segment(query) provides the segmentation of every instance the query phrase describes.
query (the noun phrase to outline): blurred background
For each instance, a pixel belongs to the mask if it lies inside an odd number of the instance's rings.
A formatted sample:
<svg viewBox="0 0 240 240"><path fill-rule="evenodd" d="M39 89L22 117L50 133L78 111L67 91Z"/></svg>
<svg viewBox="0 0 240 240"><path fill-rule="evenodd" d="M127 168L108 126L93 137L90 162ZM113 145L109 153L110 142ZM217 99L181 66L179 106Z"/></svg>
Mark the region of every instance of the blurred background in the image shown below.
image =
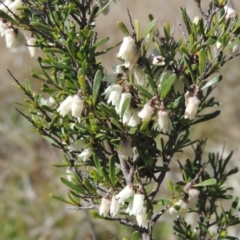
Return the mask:
<svg viewBox="0 0 240 240"><path fill-rule="evenodd" d="M25 97L20 90L13 86L14 82L7 70L8 68L21 83L28 78L32 84L38 86L37 80L30 77L30 67L38 67L36 58L30 58L28 51L24 47L13 52L5 48L5 38L0 38L1 55L0 62L0 179L0 194L1 198L0 211L0 240L23 240L27 239L50 240L72 239L70 240L112 239L107 231L111 232L120 238L124 237L129 238L131 233L124 227L120 228L109 222L104 222L90 219L87 213L83 211L74 211L66 209L67 205L51 198L48 194L52 193L65 196L68 190L60 183L59 177L65 174L58 169L53 167L50 163L60 163L63 159L62 153L58 152L41 137L35 133L31 125L14 109L20 107L17 102L22 103ZM224 144L226 154L234 150L232 165L239 166L240 136L240 104L239 65L240 59L236 58L222 68L221 72L225 79L218 85L214 95L221 104L220 108L222 112L216 119L193 129L192 139L209 137L206 151L212 152L217 151L221 152ZM122 21L130 28L127 11L128 7L133 19L139 19L141 29L145 29L148 23L147 15L151 12L158 21L158 25L161 35L163 31L162 26L164 22L169 22L171 26L175 25L175 38L183 37L175 17L180 19L179 6L186 7L190 17L200 16L194 0L181 0L175 1L157 0L131 0L122 0L111 4L110 10L107 15L101 15L97 22L99 37L110 36L110 42L103 47L110 46L122 40L123 36L116 26L118 20ZM173 239L170 219L159 223L158 235L164 240ZM112 66L119 63L115 56L118 51L117 47L101 60L109 74ZM228 181L229 185L238 188L239 178L234 177ZM234 0L234 6L239 13L240 10L240 1ZM176 175L174 181L180 180L180 175ZM170 167L174 168L177 165L173 162ZM237 188L235 194L240 195ZM233 233L237 229L231 229ZM166 188L166 184L161 187Z"/></svg>

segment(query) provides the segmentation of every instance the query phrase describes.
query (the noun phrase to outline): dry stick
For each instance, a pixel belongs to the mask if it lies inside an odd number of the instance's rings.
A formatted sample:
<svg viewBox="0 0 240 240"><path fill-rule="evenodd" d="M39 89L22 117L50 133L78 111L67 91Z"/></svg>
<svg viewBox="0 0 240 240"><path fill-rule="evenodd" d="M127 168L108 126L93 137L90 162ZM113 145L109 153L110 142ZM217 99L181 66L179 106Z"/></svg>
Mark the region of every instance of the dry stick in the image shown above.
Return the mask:
<svg viewBox="0 0 240 240"><path fill-rule="evenodd" d="M87 210L85 211L86 217L86 219L90 228L90 232L92 237L92 240L97 240L95 232L93 226L91 219Z"/></svg>

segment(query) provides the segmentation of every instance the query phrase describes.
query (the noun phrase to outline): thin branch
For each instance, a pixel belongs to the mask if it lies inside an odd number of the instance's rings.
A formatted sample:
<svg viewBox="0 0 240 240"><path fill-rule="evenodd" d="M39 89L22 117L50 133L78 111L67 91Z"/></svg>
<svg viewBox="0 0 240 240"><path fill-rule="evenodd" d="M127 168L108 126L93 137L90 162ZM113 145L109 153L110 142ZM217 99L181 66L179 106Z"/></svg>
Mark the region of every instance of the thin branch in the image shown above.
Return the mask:
<svg viewBox="0 0 240 240"><path fill-rule="evenodd" d="M88 210L95 209L98 207L93 205L92 206L88 206L82 207L84 206L74 207L66 207L67 209L72 210Z"/></svg>
<svg viewBox="0 0 240 240"><path fill-rule="evenodd" d="M189 40L188 42L187 37L185 33L182 25L177 16L175 16L181 31L183 35L185 41L188 46L189 44Z"/></svg>

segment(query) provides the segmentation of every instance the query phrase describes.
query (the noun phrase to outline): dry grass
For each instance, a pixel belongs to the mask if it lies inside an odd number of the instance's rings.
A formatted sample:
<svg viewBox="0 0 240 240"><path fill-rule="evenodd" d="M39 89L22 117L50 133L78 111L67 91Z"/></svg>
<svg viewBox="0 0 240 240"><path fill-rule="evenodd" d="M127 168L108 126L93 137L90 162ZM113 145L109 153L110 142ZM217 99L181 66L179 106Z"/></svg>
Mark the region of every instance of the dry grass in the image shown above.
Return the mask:
<svg viewBox="0 0 240 240"><path fill-rule="evenodd" d="M37 66L37 59L29 59L28 52L10 53L5 47L4 39L0 39L1 52L0 65L0 95L1 99L0 104L0 167L1 171L0 178L1 203L0 208L0 239L10 240L40 239L38 240L81 239L88 240L92 239L86 212L66 211L66 205L50 198L49 192L66 195L66 188L60 184L59 177L61 173L51 166L51 162L60 162L63 156L46 143L41 137L36 135L28 122L20 116L14 109L18 106L13 102L22 102L24 96L12 85L13 81L5 69L10 69L17 78L21 81L29 77L29 66ZM235 150L235 165L239 165L239 148L240 136L239 131L240 105L238 104L240 88L238 81L240 74L238 68L240 59L236 59L222 69L225 79L217 88L215 95L222 104L220 108L223 112L217 119L206 124L202 124L199 128L194 130L193 137L210 138L208 150L212 151L220 150L224 142L226 151ZM189 8L190 15L193 17L198 13L193 0L165 1L157 1L153 0L143 1L132 0L129 7L130 0L122 0L112 6L112 10L109 15L100 17L98 26L100 38L108 35L112 36L109 44L119 42L122 36L116 27L116 21L120 20L128 24L127 9L128 6L134 19L138 19L143 30L146 26L147 13L151 12L159 21L159 26L168 20L173 25L176 15L180 18L178 9L179 5ZM113 56L118 50L114 49L108 57L101 59L109 72L112 65L118 61ZM98 222L94 222L94 229L97 233L97 239L110 239L105 230L102 230ZM119 232L108 223L104 223L110 231L123 238L124 232ZM235 186L239 183L239 178L229 183ZM176 36L181 35L177 24L176 25ZM235 6L240 12L240 2ZM32 78L32 82L37 81ZM164 232L169 230L165 228Z"/></svg>

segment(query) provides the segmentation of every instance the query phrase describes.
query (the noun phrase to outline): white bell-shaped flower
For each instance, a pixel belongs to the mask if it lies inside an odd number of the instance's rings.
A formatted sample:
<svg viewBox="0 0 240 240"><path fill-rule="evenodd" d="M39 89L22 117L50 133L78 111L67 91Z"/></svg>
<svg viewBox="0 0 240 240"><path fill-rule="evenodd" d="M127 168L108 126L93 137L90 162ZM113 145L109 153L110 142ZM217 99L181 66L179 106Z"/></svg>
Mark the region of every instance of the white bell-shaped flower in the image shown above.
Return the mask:
<svg viewBox="0 0 240 240"><path fill-rule="evenodd" d="M108 97L107 103L109 104L110 102L113 106L117 106L119 103L122 91L123 91L123 87L121 85L117 84L112 84L110 88L110 92L111 91Z"/></svg>
<svg viewBox="0 0 240 240"><path fill-rule="evenodd" d="M140 51L139 47L135 44L135 40L132 37L128 36L129 37L124 37L122 44L118 53L117 56L125 61L125 67L128 68L132 68L137 62L140 56Z"/></svg>
<svg viewBox="0 0 240 240"><path fill-rule="evenodd" d="M73 101L73 96L69 96L62 102L57 110L62 117L66 116L71 110L71 108Z"/></svg>
<svg viewBox="0 0 240 240"><path fill-rule="evenodd" d="M144 107L142 109L138 114L138 116L143 120L141 121L146 121L148 119L154 114L154 109L155 111L154 107L150 101L146 102L148 103L145 103Z"/></svg>
<svg viewBox="0 0 240 240"><path fill-rule="evenodd" d="M7 49L8 48L10 48L15 46L16 38L17 40L17 35L16 31L12 28L9 28L4 31L4 32L6 44Z"/></svg>
<svg viewBox="0 0 240 240"><path fill-rule="evenodd" d="M139 116L138 117L138 113L136 109L132 109L132 114L127 124L128 124L128 126L134 127L138 125L139 124L141 120Z"/></svg>
<svg viewBox="0 0 240 240"><path fill-rule="evenodd" d="M176 80L173 85L174 91L177 95L178 93L181 94L185 93L184 92L184 84L179 78L177 79Z"/></svg>
<svg viewBox="0 0 240 240"><path fill-rule="evenodd" d="M198 98L197 96L192 96L186 97L186 93L185 96L185 103L186 107L184 115L185 118L190 118L188 119L193 120L195 117L197 113L199 105L201 102Z"/></svg>
<svg viewBox="0 0 240 240"><path fill-rule="evenodd" d="M200 192L199 190L191 188L188 192L189 197L188 200L189 204L189 208L194 208L196 205L197 204Z"/></svg>
<svg viewBox="0 0 240 240"><path fill-rule="evenodd" d="M224 8L226 14L225 18L228 19L236 18L237 16L237 12L232 8L228 5L225 5Z"/></svg>
<svg viewBox="0 0 240 240"><path fill-rule="evenodd" d="M132 211L135 216L141 214L142 214L144 205L144 200L145 196L144 195L140 193L136 193L135 195L134 193L133 203L133 207Z"/></svg>
<svg viewBox="0 0 240 240"><path fill-rule="evenodd" d="M93 154L93 150L91 146L90 146L86 148L78 155L78 157L82 162L86 162L92 155Z"/></svg>
<svg viewBox="0 0 240 240"><path fill-rule="evenodd" d="M72 116L78 118L80 118L82 114L84 106L84 102L83 98L78 95L74 95L73 98L73 99L71 107Z"/></svg>
<svg viewBox="0 0 240 240"><path fill-rule="evenodd" d="M101 200L101 202L99 210L99 214L105 216L103 217L107 217L110 209L111 201L109 197L107 196L108 197L103 197Z"/></svg>
<svg viewBox="0 0 240 240"><path fill-rule="evenodd" d="M116 198L119 204L124 203L125 200L133 196L135 192L134 190L134 186L132 185L127 185L126 187L119 192L116 196Z"/></svg>
<svg viewBox="0 0 240 240"><path fill-rule="evenodd" d="M172 123L169 117L169 115L167 111L165 110L159 110L157 114L158 116L157 123L159 131L160 130L164 132L165 133L170 134L173 129Z"/></svg>
<svg viewBox="0 0 240 240"><path fill-rule="evenodd" d="M137 214L136 216L136 220L139 226L142 227L146 228L147 230L148 226L148 222L147 218L146 207L143 207L143 209L141 213L142 214Z"/></svg>
<svg viewBox="0 0 240 240"><path fill-rule="evenodd" d="M120 205L116 199L114 195L113 195L111 200L110 211L111 216L113 216L117 215L120 209Z"/></svg>
<svg viewBox="0 0 240 240"><path fill-rule="evenodd" d="M125 212L129 214L130 216L134 215L133 208L133 202L131 202L133 201L129 202L128 206Z"/></svg>

